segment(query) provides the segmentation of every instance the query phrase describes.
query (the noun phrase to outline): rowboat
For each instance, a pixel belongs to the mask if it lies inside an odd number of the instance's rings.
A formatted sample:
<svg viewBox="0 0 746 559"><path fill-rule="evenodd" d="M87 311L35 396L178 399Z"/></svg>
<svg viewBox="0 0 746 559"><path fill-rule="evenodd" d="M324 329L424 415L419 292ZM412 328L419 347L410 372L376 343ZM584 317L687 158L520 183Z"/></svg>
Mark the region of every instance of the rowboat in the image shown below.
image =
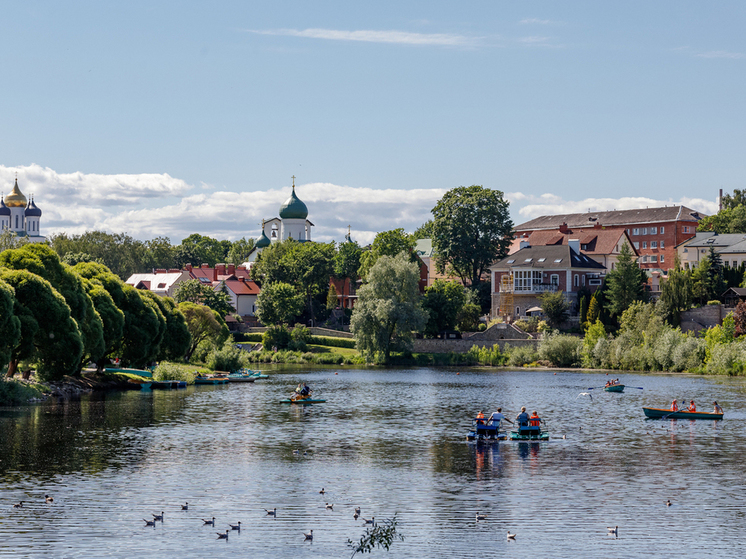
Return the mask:
<svg viewBox="0 0 746 559"><path fill-rule="evenodd" d="M236 383L240 382L245 383L245 382L252 383L255 381L255 377L248 374L240 373L231 373L226 377L230 383Z"/></svg>
<svg viewBox="0 0 746 559"><path fill-rule="evenodd" d="M669 409L665 409L649 408L643 407L643 410L647 418L691 419L722 420L724 414L720 413L698 412L690 412L682 410L673 412Z"/></svg>
<svg viewBox="0 0 746 559"><path fill-rule="evenodd" d="M186 388L186 381L172 380L164 380L160 381L152 381L151 389L167 389Z"/></svg>
<svg viewBox="0 0 746 559"><path fill-rule="evenodd" d="M227 377L217 377L211 376L209 377L199 376L195 378L194 383L196 385L210 385L227 384L229 381Z"/></svg>
<svg viewBox="0 0 746 559"><path fill-rule="evenodd" d="M606 386L604 387L604 391L609 392L613 392L620 393L624 391L625 385L621 384L614 384L616 385L612 385Z"/></svg>
<svg viewBox="0 0 746 559"><path fill-rule="evenodd" d="M305 405L310 404L323 403L327 401L324 399L313 399L309 398L293 400L288 398L280 401L279 403L284 404L300 404Z"/></svg>
<svg viewBox="0 0 746 559"><path fill-rule="evenodd" d="M132 386L131 387L135 389L139 388L140 390L147 391L151 389L152 382L148 380L131 379L131 377L128 381L128 387Z"/></svg>

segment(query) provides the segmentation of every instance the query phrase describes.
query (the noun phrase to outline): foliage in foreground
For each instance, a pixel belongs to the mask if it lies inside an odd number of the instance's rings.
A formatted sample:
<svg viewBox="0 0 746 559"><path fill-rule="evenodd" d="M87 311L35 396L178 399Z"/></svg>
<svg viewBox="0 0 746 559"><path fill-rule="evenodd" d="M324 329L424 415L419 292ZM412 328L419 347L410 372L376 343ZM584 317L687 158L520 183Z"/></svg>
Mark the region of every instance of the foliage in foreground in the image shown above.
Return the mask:
<svg viewBox="0 0 746 559"><path fill-rule="evenodd" d="M395 513L393 518L384 520L365 530L359 541L355 542L348 539L347 545L352 551L352 558L358 553L370 553L376 548L382 548L388 551L395 540L404 541L404 536L397 532L398 521Z"/></svg>
<svg viewBox="0 0 746 559"><path fill-rule="evenodd" d="M0 376L0 405L10 405L27 403L30 399L43 397L44 393L49 391L49 387L45 384L25 382L13 379L6 379Z"/></svg>

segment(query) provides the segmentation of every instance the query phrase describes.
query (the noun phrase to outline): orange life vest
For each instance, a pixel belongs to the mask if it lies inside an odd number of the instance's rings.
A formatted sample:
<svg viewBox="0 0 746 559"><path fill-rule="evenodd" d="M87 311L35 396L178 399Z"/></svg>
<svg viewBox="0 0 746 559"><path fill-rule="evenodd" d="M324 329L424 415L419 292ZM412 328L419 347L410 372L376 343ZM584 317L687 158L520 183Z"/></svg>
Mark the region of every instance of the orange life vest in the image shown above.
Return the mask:
<svg viewBox="0 0 746 559"><path fill-rule="evenodd" d="M540 426L540 421L541 421L539 417L535 415L532 415L529 419L529 425L532 426Z"/></svg>

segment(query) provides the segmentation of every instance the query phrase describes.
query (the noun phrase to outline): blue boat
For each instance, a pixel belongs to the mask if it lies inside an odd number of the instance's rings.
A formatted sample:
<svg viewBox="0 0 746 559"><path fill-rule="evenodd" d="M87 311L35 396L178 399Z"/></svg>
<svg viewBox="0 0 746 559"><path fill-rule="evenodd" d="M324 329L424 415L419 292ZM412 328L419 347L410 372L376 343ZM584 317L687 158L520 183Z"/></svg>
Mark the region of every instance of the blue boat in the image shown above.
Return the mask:
<svg viewBox="0 0 746 559"><path fill-rule="evenodd" d="M472 441L489 441L506 440L506 433L499 433L499 424L491 422L489 420L482 418L476 418L472 420L472 429L467 434L467 440Z"/></svg>

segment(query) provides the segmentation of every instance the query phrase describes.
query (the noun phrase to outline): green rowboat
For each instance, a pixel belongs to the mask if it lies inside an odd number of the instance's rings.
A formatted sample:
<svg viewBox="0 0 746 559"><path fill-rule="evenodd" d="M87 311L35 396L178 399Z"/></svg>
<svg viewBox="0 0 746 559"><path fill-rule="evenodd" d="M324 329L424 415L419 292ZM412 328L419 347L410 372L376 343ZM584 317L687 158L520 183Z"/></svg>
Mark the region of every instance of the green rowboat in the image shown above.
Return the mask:
<svg viewBox="0 0 746 559"><path fill-rule="evenodd" d="M643 410L647 418L656 419L660 418L675 419L694 419L717 420L722 420L724 414L719 413L697 412L679 411L673 412L669 409L647 408L643 407Z"/></svg>
<svg viewBox="0 0 746 559"><path fill-rule="evenodd" d="M609 392L613 392L620 393L624 391L625 385L621 384L617 384L615 385L605 386L603 391Z"/></svg>

